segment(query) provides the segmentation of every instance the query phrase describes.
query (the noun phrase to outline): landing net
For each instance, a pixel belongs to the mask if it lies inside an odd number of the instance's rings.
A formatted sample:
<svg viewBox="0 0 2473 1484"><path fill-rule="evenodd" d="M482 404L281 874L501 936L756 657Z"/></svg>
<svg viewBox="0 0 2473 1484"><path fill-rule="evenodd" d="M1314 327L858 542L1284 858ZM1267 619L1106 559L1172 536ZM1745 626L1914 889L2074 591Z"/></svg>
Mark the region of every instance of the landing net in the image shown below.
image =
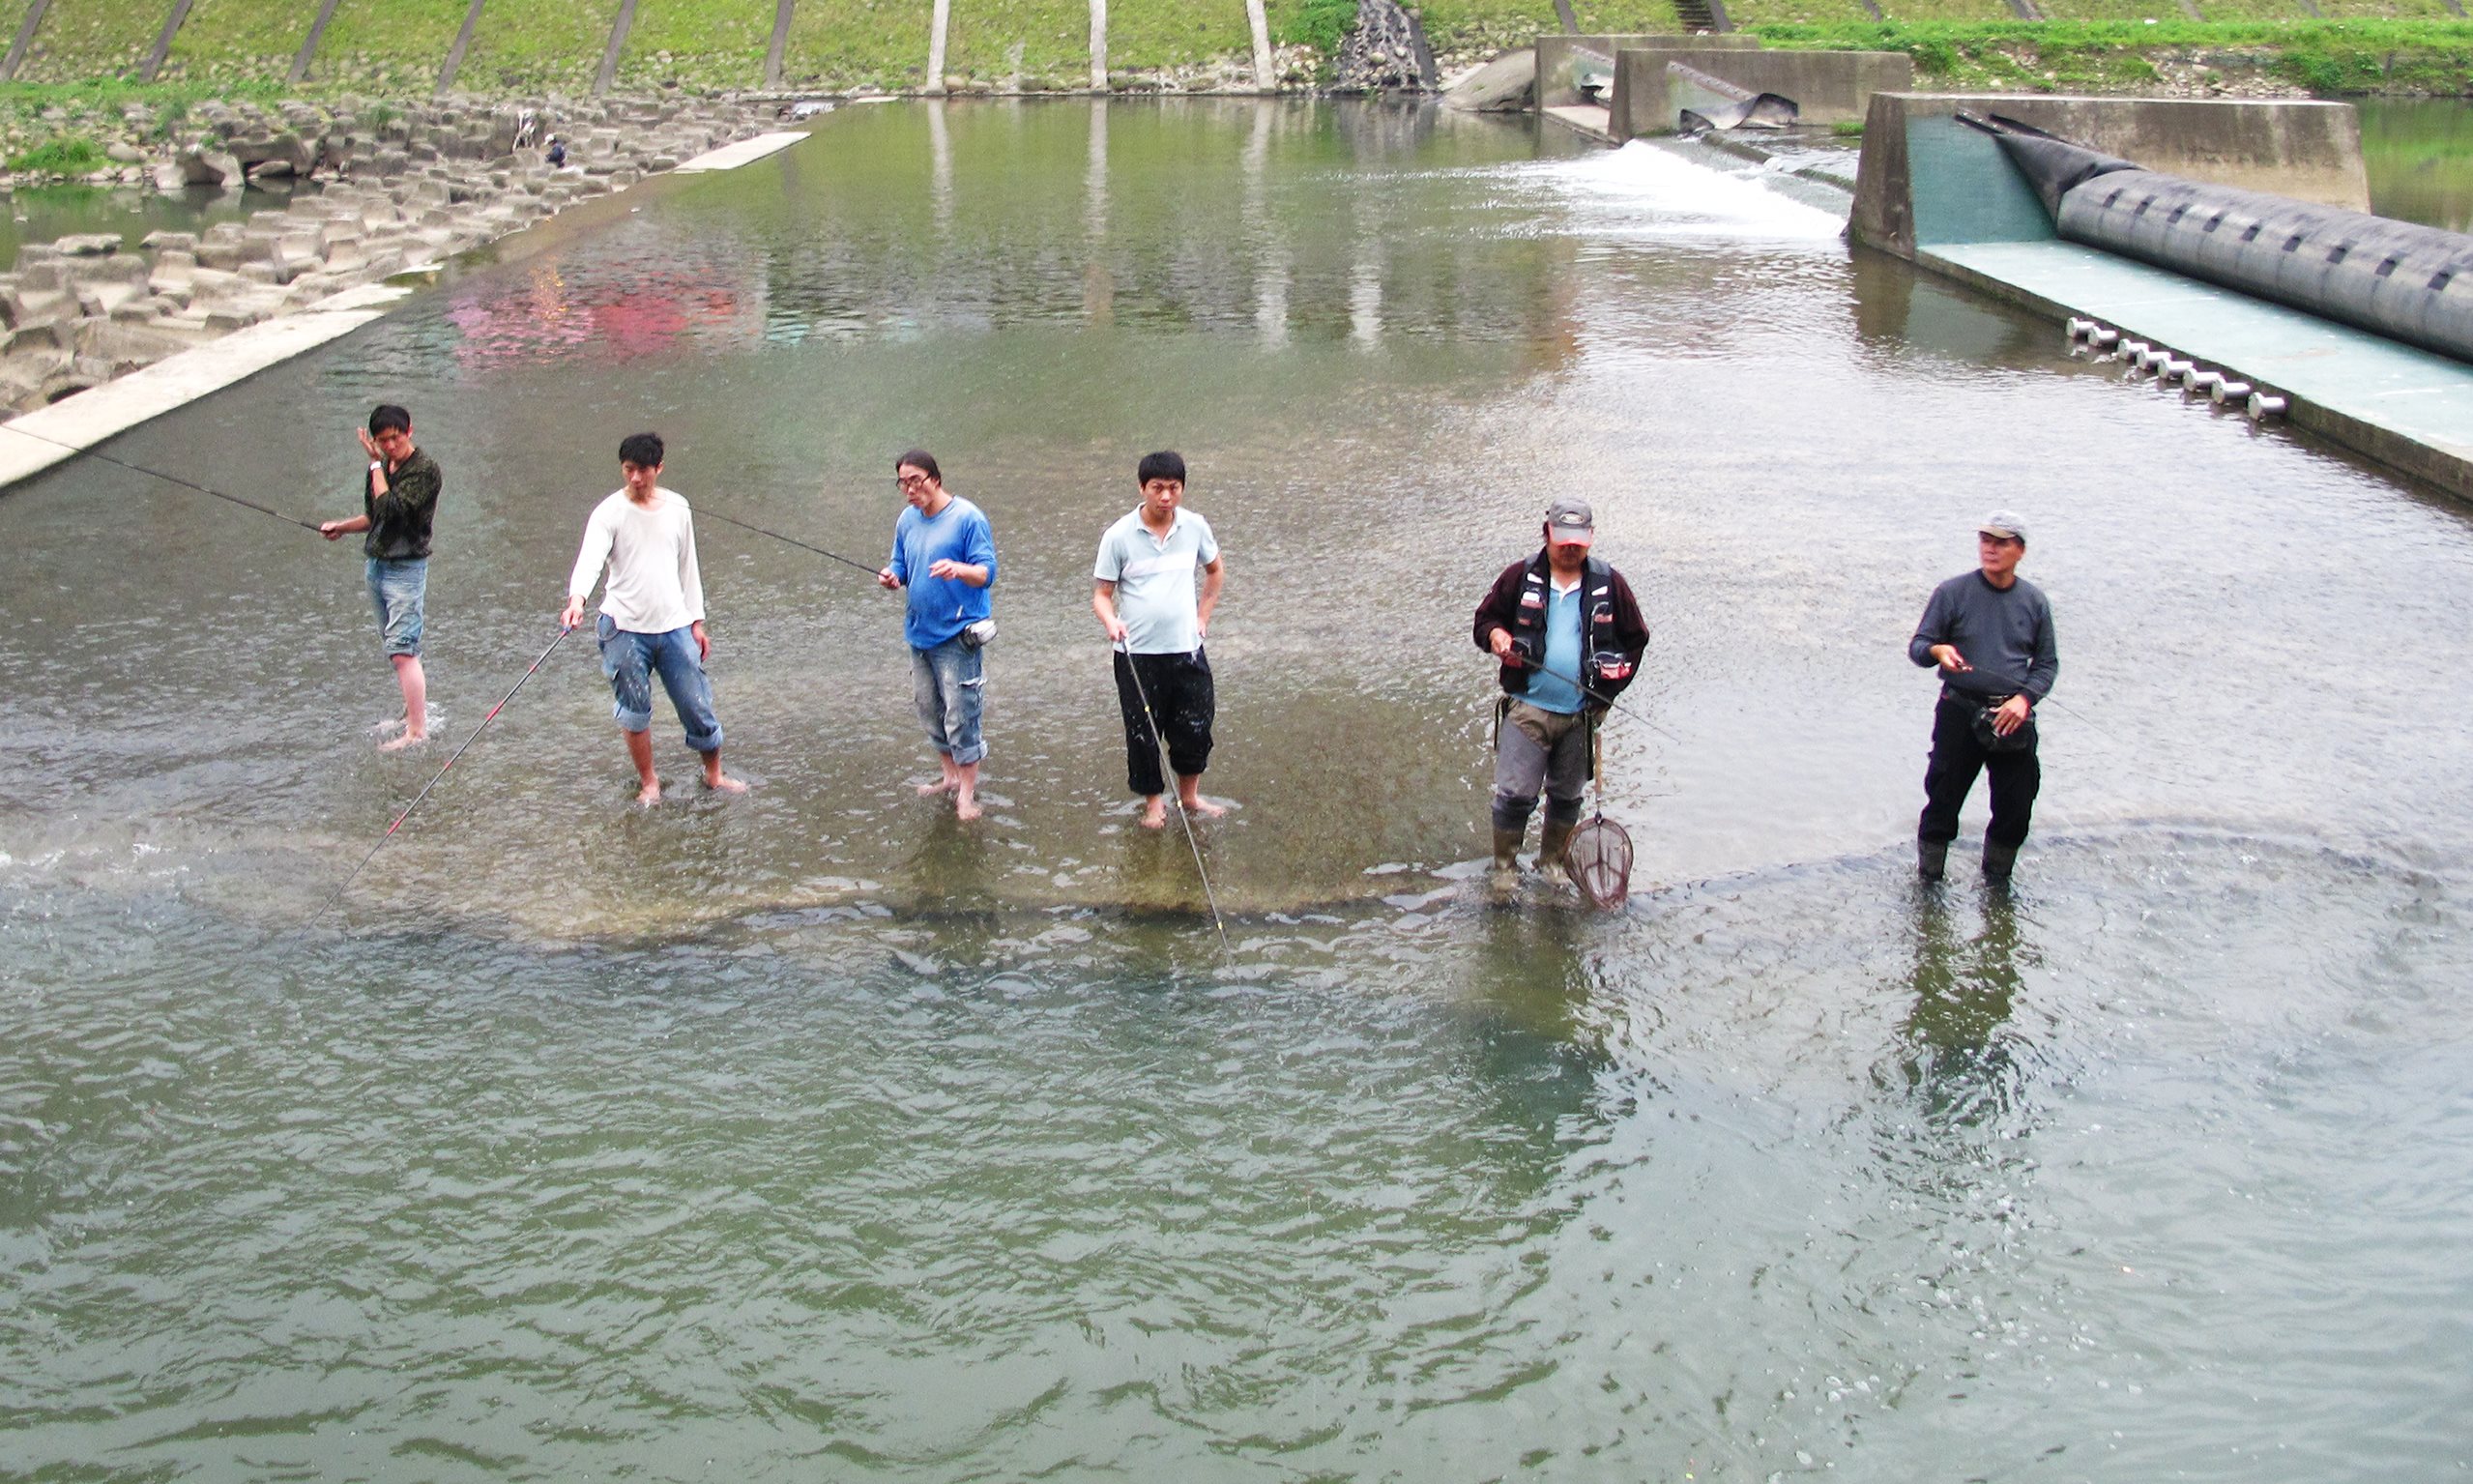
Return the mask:
<svg viewBox="0 0 2473 1484"><path fill-rule="evenodd" d="M1604 910L1617 909L1627 901L1629 878L1634 860L1633 845L1623 827L1598 813L1577 827L1566 848L1566 866L1572 884L1592 906Z"/></svg>

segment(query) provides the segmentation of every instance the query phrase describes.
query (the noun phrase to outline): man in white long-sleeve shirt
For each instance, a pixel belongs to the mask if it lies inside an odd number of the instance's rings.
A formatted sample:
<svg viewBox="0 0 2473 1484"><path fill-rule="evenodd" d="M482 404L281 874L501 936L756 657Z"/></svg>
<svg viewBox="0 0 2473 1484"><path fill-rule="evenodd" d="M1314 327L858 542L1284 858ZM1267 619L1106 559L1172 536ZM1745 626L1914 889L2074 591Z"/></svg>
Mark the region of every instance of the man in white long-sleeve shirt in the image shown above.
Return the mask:
<svg viewBox="0 0 2473 1484"><path fill-rule="evenodd" d="M706 785L720 792L743 792L745 784L723 773L719 753L723 736L703 663L710 654L691 512L685 499L658 484L666 451L658 435L647 432L627 436L619 448L624 487L600 502L587 521L581 551L569 578L562 625L571 628L580 623L588 597L606 570L607 581L596 629L604 672L614 686L614 714L640 778L639 803L652 804L661 797L651 742L652 677L657 674L684 729L686 744L702 756Z"/></svg>

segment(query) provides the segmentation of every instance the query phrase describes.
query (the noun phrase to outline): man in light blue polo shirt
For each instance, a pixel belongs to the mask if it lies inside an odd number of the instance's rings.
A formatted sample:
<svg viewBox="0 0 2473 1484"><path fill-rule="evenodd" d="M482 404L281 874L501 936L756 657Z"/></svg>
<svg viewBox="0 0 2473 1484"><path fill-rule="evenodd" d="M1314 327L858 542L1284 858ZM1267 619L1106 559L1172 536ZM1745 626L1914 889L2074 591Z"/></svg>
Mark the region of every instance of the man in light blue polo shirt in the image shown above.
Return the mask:
<svg viewBox="0 0 2473 1484"><path fill-rule="evenodd" d="M1165 826L1165 781L1158 753L1164 736L1180 807L1190 815L1220 816L1225 808L1201 797L1198 786L1212 748L1215 692L1203 643L1226 577L1218 544L1207 520L1182 507L1187 467L1177 452L1148 453L1137 466L1142 504L1113 524L1097 546L1092 607L1115 649L1114 669L1125 733L1128 787L1144 799L1143 826L1155 829Z"/></svg>

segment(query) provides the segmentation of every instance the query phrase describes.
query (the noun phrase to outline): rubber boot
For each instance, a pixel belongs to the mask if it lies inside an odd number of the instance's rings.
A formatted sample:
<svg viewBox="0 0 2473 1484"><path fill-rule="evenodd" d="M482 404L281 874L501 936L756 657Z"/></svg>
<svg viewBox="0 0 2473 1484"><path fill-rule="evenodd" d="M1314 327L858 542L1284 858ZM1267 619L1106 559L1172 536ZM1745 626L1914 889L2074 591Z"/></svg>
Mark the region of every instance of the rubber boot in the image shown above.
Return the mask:
<svg viewBox="0 0 2473 1484"><path fill-rule="evenodd" d="M1935 883L1942 880L1945 870L1949 842L1917 838L1916 847L1918 875L1926 883Z"/></svg>
<svg viewBox="0 0 2473 1484"><path fill-rule="evenodd" d="M1547 820L1542 825L1541 847L1537 859L1537 867L1541 875L1555 885L1569 885L1567 856L1569 843L1577 827L1577 821L1565 822Z"/></svg>
<svg viewBox="0 0 2473 1484"><path fill-rule="evenodd" d="M1517 892L1519 882L1517 853L1525 835L1525 829L1508 829L1497 826L1493 833L1493 862L1489 877L1489 887L1498 898L1506 898Z"/></svg>
<svg viewBox="0 0 2473 1484"><path fill-rule="evenodd" d="M1984 879L1987 885L1997 887L2007 887L2010 884L2015 863L2021 847L2017 844L2008 844L1988 840L1985 845L1982 860Z"/></svg>

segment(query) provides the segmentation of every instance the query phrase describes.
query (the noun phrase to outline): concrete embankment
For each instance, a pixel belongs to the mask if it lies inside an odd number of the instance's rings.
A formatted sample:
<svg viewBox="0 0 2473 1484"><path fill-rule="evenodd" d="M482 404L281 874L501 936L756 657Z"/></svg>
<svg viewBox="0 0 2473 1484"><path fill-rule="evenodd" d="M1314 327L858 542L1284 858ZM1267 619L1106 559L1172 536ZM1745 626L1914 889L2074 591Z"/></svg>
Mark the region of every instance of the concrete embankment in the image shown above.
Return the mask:
<svg viewBox="0 0 2473 1484"><path fill-rule="evenodd" d="M1696 44L1684 47L1628 48L1620 51L1609 105L1609 132L1616 141L1676 131L1678 111L1685 106L1705 109L1709 104L1669 64L1703 73L1752 93L1772 93L1795 102L1802 125L1824 127L1862 119L1875 93L1904 89L1911 85L1912 62L1905 53L1718 49Z"/></svg>
<svg viewBox="0 0 2473 1484"><path fill-rule="evenodd" d="M2003 115L2167 174L2360 210L2368 204L2356 119L2349 105L2303 102L2211 102L1880 94L1872 102L1850 231L1852 240L2059 320L2093 319L2168 364L2183 363L2182 395L2205 392L2219 403L2250 404L2220 390L2243 384L2298 426L2462 497L2473 500L2473 365L2059 237L2043 203L1992 139L1955 119L1961 109Z"/></svg>

